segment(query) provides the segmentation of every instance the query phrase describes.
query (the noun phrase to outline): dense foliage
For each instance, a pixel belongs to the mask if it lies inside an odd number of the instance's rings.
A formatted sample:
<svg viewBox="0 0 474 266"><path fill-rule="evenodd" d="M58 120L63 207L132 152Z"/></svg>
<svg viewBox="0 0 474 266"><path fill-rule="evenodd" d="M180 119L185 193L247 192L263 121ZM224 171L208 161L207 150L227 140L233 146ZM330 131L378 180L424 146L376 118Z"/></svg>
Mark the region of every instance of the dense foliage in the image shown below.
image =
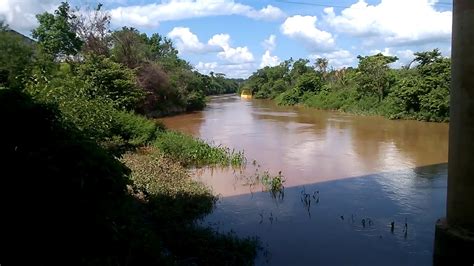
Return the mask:
<svg viewBox="0 0 474 266"><path fill-rule="evenodd" d="M400 69L390 69L390 64L397 61L396 57L379 54L368 56L358 56L359 64L357 68L346 68L328 71L328 59L318 58L313 67L309 66L309 61L304 59L294 60L287 60L276 66L260 69L251 75L241 88L251 90L255 98L268 98L275 99L279 104L288 105L302 104L311 107L338 110L362 114L369 114L382 115L394 119L416 119L428 121L449 121L449 99L451 64L449 58L442 57L438 49L430 51L415 53L415 59L407 66Z"/></svg>
<svg viewBox="0 0 474 266"><path fill-rule="evenodd" d="M2 235L9 244L4 256L20 254L14 258L17 264L57 265L61 264L80 265L244 265L253 263L258 243L255 239L241 239L232 234L220 234L211 229L198 226L194 221L213 210L216 199L204 185L191 180L185 166L202 166L207 164L240 165L244 162L243 154L232 152L223 147L215 147L189 136L167 131L164 126L148 117L204 108L206 95L236 91L235 83L222 76L208 76L197 73L186 61L180 59L170 40L154 34L150 37L128 27L111 33L109 28L110 16L102 11L100 6L87 12L71 9L67 3L62 3L53 14L45 13L37 16L40 25L32 32L36 42L13 31L0 22L0 115L5 127L0 133L0 157L5 165L2 176L2 209L5 216Z"/></svg>

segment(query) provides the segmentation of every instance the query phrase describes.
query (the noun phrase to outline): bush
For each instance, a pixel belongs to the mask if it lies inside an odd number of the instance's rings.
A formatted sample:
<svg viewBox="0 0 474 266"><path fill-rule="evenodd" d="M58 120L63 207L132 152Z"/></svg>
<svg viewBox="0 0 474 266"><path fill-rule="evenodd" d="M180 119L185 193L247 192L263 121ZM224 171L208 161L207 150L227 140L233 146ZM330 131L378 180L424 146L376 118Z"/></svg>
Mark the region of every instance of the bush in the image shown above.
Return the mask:
<svg viewBox="0 0 474 266"><path fill-rule="evenodd" d="M82 87L86 96L92 99L99 98L103 98L109 100L115 108L120 109L132 110L136 108L137 104L143 100L145 93L139 89L135 75L131 70L119 64L114 62L110 59L103 56L90 55L86 57L86 59L83 63L79 65L78 72L78 78L86 82L86 86Z"/></svg>
<svg viewBox="0 0 474 266"><path fill-rule="evenodd" d="M450 98L448 89L444 88L438 88L432 90L427 94L420 97L421 99L421 115L424 120L431 121L445 121L449 120L449 112Z"/></svg>
<svg viewBox="0 0 474 266"><path fill-rule="evenodd" d="M114 135L119 136L128 143L135 146L141 146L146 144L154 140L157 136L159 132L164 130L164 126L161 124L152 120L150 120L144 117L131 112L118 111L114 113L114 127L112 133Z"/></svg>
<svg viewBox="0 0 474 266"><path fill-rule="evenodd" d="M321 78L318 74L313 71L310 71L299 76L296 81L296 88L304 92L312 92L316 93L320 91L323 85Z"/></svg>
<svg viewBox="0 0 474 266"><path fill-rule="evenodd" d="M61 119L68 124L72 125L79 130L90 139L103 140L111 136L114 125L114 115L116 110L110 100L102 98L89 98L85 91L87 91L86 84L81 80L69 74L64 74L58 73L58 75L50 80L45 82L37 82L28 84L26 91L29 94L37 101L48 104L56 105L62 114ZM36 80L42 80L42 77Z"/></svg>
<svg viewBox="0 0 474 266"><path fill-rule="evenodd" d="M17 89L22 88L31 71L31 65L33 57L33 44L28 42L27 38L13 31L0 29L0 84L8 87Z"/></svg>
<svg viewBox="0 0 474 266"><path fill-rule="evenodd" d="M187 93L186 102L186 110L188 111L201 110L206 106L206 103L204 94L200 91L193 91L188 94Z"/></svg>
<svg viewBox="0 0 474 266"><path fill-rule="evenodd" d="M282 105L295 105L299 103L302 95L302 91L297 88L293 88L293 89L288 90L276 97L278 98L274 99L276 100L277 104Z"/></svg>

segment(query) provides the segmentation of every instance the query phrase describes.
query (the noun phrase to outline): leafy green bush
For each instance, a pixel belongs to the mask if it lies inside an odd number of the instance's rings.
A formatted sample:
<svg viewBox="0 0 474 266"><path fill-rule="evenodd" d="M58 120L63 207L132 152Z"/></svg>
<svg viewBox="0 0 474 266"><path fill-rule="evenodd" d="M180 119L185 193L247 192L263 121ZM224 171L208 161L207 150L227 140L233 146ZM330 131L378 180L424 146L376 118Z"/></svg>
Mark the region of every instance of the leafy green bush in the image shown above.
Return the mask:
<svg viewBox="0 0 474 266"><path fill-rule="evenodd" d="M33 44L28 42L27 38L13 31L0 29L0 84L8 87L17 89L22 88L31 71L31 65L33 58Z"/></svg>
<svg viewBox="0 0 474 266"><path fill-rule="evenodd" d="M86 96L92 99L97 98L109 99L115 108L120 109L133 110L144 97L144 92L139 89L136 78L133 71L119 64L114 62L110 59L103 56L90 55L86 57L86 59L78 68L78 78L86 82L86 86L82 87Z"/></svg>
<svg viewBox="0 0 474 266"><path fill-rule="evenodd" d="M242 152L237 152L221 146L215 147L211 146L202 140L191 137L182 133L171 131L164 131L159 134L153 145L168 156L180 162L185 166L197 166L197 167L205 165L221 165L225 166L232 165L239 166L245 164L245 158Z"/></svg>
<svg viewBox="0 0 474 266"><path fill-rule="evenodd" d="M421 115L424 120L431 121L449 121L449 102L450 104L449 91L445 88L438 88L432 90L427 94L420 97L421 99Z"/></svg>
<svg viewBox="0 0 474 266"><path fill-rule="evenodd" d="M278 98L274 99L276 100L277 104L282 105L295 105L299 103L302 95L303 95L302 91L301 90L297 88L293 88L293 89L288 90L276 97Z"/></svg>
<svg viewBox="0 0 474 266"><path fill-rule="evenodd" d="M206 105L205 96L201 91L193 91L189 93L188 92L186 99L186 110L190 111L199 110L203 109Z"/></svg>
<svg viewBox="0 0 474 266"><path fill-rule="evenodd" d="M112 135L120 136L122 138L130 144L135 146L139 146L144 145L154 140L160 131L164 131L164 127L162 124L131 112L117 111L114 114L114 122L113 120L114 127L112 131Z"/></svg>
<svg viewBox="0 0 474 266"><path fill-rule="evenodd" d="M81 80L69 74L64 74L58 73L58 75L50 80L39 82L31 82L26 88L26 92L32 96L36 100L43 103L56 105L62 113L61 118L66 122L74 126L91 139L102 140L112 135L111 131L114 126L114 116L116 110L110 100L102 98L97 98L91 99L84 91L87 85ZM36 80L44 79L41 77Z"/></svg>
<svg viewBox="0 0 474 266"><path fill-rule="evenodd" d="M314 92L316 93L320 91L323 85L321 78L316 72L312 71L303 74L298 77L296 81L296 88L304 92Z"/></svg>

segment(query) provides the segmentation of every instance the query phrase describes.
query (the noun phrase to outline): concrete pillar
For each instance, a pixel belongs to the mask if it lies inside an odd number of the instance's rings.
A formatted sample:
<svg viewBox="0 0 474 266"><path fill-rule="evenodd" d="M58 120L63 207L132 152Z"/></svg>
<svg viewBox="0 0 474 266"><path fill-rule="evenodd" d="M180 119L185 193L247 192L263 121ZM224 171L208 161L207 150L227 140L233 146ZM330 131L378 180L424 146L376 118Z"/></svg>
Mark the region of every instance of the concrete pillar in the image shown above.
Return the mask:
<svg viewBox="0 0 474 266"><path fill-rule="evenodd" d="M447 206L446 218L438 221L436 226L434 256L434 265L449 265L461 260L461 265L474 265L474 0L454 0L453 5L452 50L452 79L451 83L449 147Z"/></svg>

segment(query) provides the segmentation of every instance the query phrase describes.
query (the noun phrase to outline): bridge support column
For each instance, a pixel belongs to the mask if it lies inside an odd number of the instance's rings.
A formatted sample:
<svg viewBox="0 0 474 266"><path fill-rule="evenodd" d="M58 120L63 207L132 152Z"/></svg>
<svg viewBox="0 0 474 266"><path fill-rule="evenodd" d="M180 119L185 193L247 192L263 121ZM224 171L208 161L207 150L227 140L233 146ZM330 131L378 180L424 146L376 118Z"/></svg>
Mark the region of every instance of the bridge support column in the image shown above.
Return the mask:
<svg viewBox="0 0 474 266"><path fill-rule="evenodd" d="M454 0L453 9L452 52L452 80L450 106L450 118L447 203L446 217L437 221L436 228L434 250L434 265L474 265L474 0Z"/></svg>

